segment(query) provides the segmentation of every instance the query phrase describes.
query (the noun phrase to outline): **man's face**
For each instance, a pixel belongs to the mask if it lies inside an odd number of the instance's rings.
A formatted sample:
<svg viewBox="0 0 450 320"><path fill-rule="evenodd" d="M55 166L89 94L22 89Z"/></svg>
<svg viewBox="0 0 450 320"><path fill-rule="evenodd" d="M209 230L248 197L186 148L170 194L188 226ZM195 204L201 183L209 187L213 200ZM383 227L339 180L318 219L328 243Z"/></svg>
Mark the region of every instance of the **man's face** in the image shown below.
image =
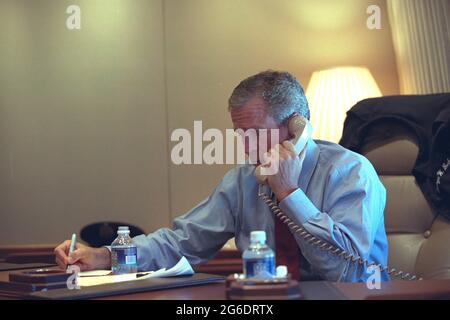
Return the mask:
<svg viewBox="0 0 450 320"><path fill-rule="evenodd" d="M279 137L278 141L274 141L275 144L279 143L289 138L287 127L284 125L278 125L272 116L267 113L267 105L263 99L259 97L252 97L244 106L237 108L231 110L231 116L234 128L234 130L240 129L245 132L250 129L255 129L257 136L257 143L250 144L250 140L247 135L244 142L246 155L252 152L258 152L258 165L260 162L258 148L261 137L258 133L258 129L267 129L267 135L266 139L267 143L267 149L261 151L266 152L272 147L271 138L271 130L275 129L280 131L278 133Z"/></svg>

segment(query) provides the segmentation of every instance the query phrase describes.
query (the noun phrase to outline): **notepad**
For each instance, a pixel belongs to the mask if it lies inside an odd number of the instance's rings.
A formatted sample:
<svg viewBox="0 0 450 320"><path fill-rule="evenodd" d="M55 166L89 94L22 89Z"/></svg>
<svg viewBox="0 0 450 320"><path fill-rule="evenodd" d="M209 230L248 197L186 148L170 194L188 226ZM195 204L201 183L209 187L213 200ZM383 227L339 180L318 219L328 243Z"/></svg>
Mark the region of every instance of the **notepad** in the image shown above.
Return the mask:
<svg viewBox="0 0 450 320"><path fill-rule="evenodd" d="M188 276L195 274L188 260L183 256L176 265L169 269L163 268L155 271L151 271L136 273L132 273L116 275L112 275L111 270L98 270L82 272L78 273L77 282L80 287L86 287L98 285L130 281L137 281L151 278L162 277Z"/></svg>

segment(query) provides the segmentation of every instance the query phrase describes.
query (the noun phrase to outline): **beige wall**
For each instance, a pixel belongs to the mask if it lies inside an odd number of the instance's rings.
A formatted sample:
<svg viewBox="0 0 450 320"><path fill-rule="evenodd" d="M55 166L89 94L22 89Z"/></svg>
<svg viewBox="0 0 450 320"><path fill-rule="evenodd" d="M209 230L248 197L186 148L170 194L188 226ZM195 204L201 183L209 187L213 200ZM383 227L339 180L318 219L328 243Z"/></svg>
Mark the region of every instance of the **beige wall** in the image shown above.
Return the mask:
<svg viewBox="0 0 450 320"><path fill-rule="evenodd" d="M69 32L65 26L67 2L50 0L28 1L11 0L0 3L0 104L0 244L49 243L64 239L87 223L103 220L121 220L143 226L148 231L169 223L166 124L164 89L162 10L161 1L70 1L82 7L82 30Z"/></svg>
<svg viewBox="0 0 450 320"><path fill-rule="evenodd" d="M384 94L398 94L398 80L386 10L384 1L342 0L337 6L335 0L255 0L233 1L224 0L108 1L93 0L64 2L48 0L27 1L7 0L0 2L0 244L7 244L56 242L88 223L100 220L124 220L141 226L148 231L170 224L171 219L193 206L208 194L229 167L225 166L175 166L170 163L170 132L177 127L192 128L194 120L203 120L203 128L217 127L223 129L231 126L226 109L228 96L235 85L244 77L268 68L288 70L295 74L305 87L313 70L339 65L365 65L370 69ZM65 7L69 4L80 4L82 11L82 31L68 31L65 27ZM370 31L365 27L367 4L379 4L382 9L382 30Z"/></svg>

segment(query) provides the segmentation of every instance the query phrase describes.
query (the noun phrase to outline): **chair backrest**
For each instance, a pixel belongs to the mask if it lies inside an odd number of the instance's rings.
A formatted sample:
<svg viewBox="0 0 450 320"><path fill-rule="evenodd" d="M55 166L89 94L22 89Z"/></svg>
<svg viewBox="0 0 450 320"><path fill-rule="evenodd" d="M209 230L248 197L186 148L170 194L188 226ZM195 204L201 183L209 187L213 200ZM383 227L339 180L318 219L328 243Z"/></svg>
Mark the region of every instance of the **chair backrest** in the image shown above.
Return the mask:
<svg viewBox="0 0 450 320"><path fill-rule="evenodd" d="M117 236L117 231L119 226L128 226L130 230L130 236L132 237L146 233L142 229L136 226L121 222L97 222L86 226L81 229L80 234L81 239L93 247L99 247L111 244Z"/></svg>
<svg viewBox="0 0 450 320"><path fill-rule="evenodd" d="M389 266L413 273L425 279L438 278L450 278L450 221L444 217L437 215L426 200L412 173L413 168L418 154L418 147L415 134L402 125L393 121L387 121L378 124L377 131L381 129L386 133L382 139L374 139L374 134L369 129L365 138L361 152L371 161L387 191L387 199L385 211L385 223L389 244Z"/></svg>

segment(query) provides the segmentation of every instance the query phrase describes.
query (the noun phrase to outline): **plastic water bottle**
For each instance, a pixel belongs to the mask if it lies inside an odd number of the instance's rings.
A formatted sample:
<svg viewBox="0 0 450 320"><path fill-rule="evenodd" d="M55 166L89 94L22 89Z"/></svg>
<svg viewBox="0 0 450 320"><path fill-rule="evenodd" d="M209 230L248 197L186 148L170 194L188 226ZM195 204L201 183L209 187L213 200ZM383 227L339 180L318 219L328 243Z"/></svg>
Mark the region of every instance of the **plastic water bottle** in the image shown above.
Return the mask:
<svg viewBox="0 0 450 320"><path fill-rule="evenodd" d="M130 231L128 226L120 226L117 231L118 237L111 243L111 256L112 274L137 273L137 248L129 234Z"/></svg>
<svg viewBox="0 0 450 320"><path fill-rule="evenodd" d="M275 275L275 257L274 252L266 243L266 235L265 231L252 231L250 235L250 239L251 243L248 249L244 251L243 256L244 273L246 278L273 278Z"/></svg>

